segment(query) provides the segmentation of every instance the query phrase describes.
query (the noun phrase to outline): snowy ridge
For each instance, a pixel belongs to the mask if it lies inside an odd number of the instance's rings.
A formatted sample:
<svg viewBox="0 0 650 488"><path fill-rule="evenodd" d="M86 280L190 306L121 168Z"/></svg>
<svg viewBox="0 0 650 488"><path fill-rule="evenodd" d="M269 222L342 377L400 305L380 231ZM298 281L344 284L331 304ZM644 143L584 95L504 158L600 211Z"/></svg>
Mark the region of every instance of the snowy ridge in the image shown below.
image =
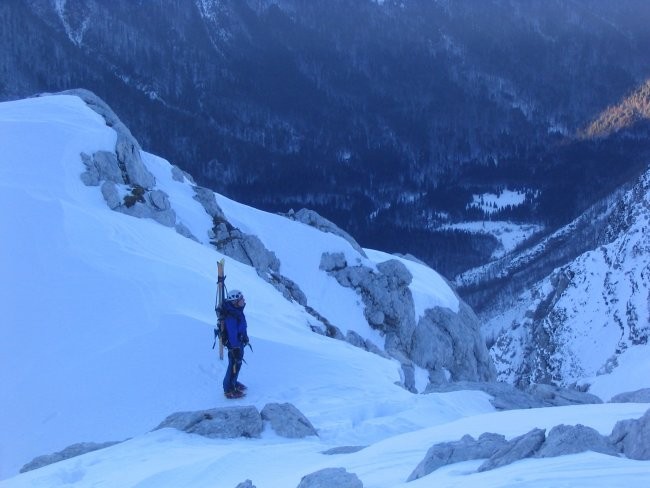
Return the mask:
<svg viewBox="0 0 650 488"><path fill-rule="evenodd" d="M614 240L582 255L554 272L521 295L514 306L492 318L487 325L485 333L494 344L492 351L501 380L523 384L531 382L553 382L566 385L576 383L591 385L590 391L606 399L614 395L617 382L623 378L630 384L644 385L650 361L646 359L650 332L650 288L648 284L650 269L650 241L648 235L650 224L649 188L650 172L647 172L633 189L627 192L619 202L616 212L612 212L608 232ZM635 368L630 369L626 355L634 357Z"/></svg>
<svg viewBox="0 0 650 488"><path fill-rule="evenodd" d="M0 487L73 486L233 487L249 477L258 488L297 486L303 476L326 467L346 467L368 487L469 486L548 486L550 472L556 482L595 488L621 483L628 487L645 486L649 462L588 453L549 459L530 459L489 472L474 473L480 460L449 466L408 484L406 480L432 444L490 430L512 438L535 427L582 423L608 435L617 420L640 417L647 409L647 404L592 405L495 413L486 393L469 391L418 395L399 387L402 372L399 363L311 332L312 318L301 305L287 300L251 267L226 257L227 285L243 290L249 300L246 311L253 352L247 351L241 378L249 387L248 396L236 404L262 406L270 402L290 402L301 410L318 431L318 437L289 441L267 429L259 439L212 440L169 429L150 432L168 413L234 405L221 395L221 381L225 366L211 349L216 262L224 256L205 244L212 222L190 192L190 180L174 178L171 164L144 151L141 158L176 210L175 218L196 237L195 241L151 220L135 218L110 210L97 187L84 186L79 175L85 170L79 154L114 150L117 135L99 115L74 96L51 96L0 104L0 203L4 210L0 219L3 323L0 329ZM355 291L337 286L333 277L312 270L315 250L337 250L352 258L377 263L386 255L369 250L365 259L344 239L278 216L263 213L218 196L229 218L261 239L282 258L282 271L304 287L311 305L356 329L368 327ZM433 270L408 261L416 310L440 305L454 309L456 297ZM118 444L17 476L18 469L32 458L83 441L122 441ZM354 445L367 447L353 454L328 456L321 453L329 448ZM619 392L630 389L625 381L618 381Z"/></svg>

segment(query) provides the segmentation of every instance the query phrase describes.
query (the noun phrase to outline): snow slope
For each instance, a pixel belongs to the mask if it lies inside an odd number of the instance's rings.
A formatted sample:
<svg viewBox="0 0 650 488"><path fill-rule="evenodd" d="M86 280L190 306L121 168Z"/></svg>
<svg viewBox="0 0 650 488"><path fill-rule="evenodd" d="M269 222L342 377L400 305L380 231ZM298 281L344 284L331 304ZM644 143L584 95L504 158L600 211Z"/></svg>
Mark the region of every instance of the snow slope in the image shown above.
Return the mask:
<svg viewBox="0 0 650 488"><path fill-rule="evenodd" d="M495 342L491 350L501 380L511 382L521 381L546 382L550 379L564 385L577 383L590 385L589 391L607 400L620 391L621 382L632 391L647 386L650 361L648 338L650 331L650 286L648 282L650 266L650 169L639 180L635 186L623 194L612 206L619 211L609 217L612 241L580 255L535 284L518 298L513 306L496 315L487 322L483 332Z"/></svg>
<svg viewBox="0 0 650 488"><path fill-rule="evenodd" d="M249 303L246 310L253 352L248 350L241 378L250 388L248 397L236 404L294 403L311 421L320 437L297 441L284 439L267 430L260 439L210 440L166 429L147 433L171 412L231 405L220 392L225 365L211 348L217 259L224 257L205 244L210 221L201 206L187 195L187 186L170 178L170 163L146 153L142 157L169 196L180 220L203 242L196 242L154 222L109 211L97 187L84 187L79 177L84 168L79 153L114 149L116 135L101 118L75 96L52 96L0 104L0 233L1 295L0 364L0 488L28 486L174 486L231 487L249 477L258 488L296 486L302 476L327 466L343 466L358 474L366 486L401 486L432 443L490 430L512 437L532 428L579 422L607 433L618 419L640 417L648 405L605 405L496 413L483 392L414 395L394 384L400 380L400 364L312 332L309 326L313 319L302 307L287 301L249 267L226 258L228 286L243 290ZM296 281L307 295L310 305L354 330L370 334L358 297L315 268L313 260L327 249L361 260L344 239L217 197L227 216L244 231L258 235L282 260L282 273ZM578 486L611 486L613 478L631 488L645 482L650 463L588 453L560 458L526 461L487 473L466 475L477 462L453 465L408 486L546 486L550 481ZM416 276L412 287L419 310L438 303L453 309L455 298L437 274L422 265L408 264ZM16 471L35 456L56 451L76 442L123 440L127 442L20 475ZM325 456L323 450L344 445L368 445L356 454ZM387 255L368 251L368 260L378 262Z"/></svg>

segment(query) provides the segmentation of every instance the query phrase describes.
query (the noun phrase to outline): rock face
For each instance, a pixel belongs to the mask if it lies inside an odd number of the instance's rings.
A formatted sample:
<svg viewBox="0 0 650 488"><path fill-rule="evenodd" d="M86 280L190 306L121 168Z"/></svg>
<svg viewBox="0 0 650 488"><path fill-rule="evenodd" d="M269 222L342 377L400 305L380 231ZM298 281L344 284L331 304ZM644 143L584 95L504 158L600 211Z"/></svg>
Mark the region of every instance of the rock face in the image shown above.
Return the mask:
<svg viewBox="0 0 650 488"><path fill-rule="evenodd" d="M425 316L421 318L414 332L408 353L415 363L430 371L431 381L435 383L441 383L445 381L446 371L450 373L450 380L491 381L495 380L496 374L492 361L480 333L480 325L476 316L467 304L461 301L458 313L442 307L427 310Z"/></svg>
<svg viewBox="0 0 650 488"><path fill-rule="evenodd" d="M356 474L347 472L344 468L326 468L303 477L297 488L330 488L334 487L339 488L363 488L363 484Z"/></svg>
<svg viewBox="0 0 650 488"><path fill-rule="evenodd" d="M480 335L478 319L468 306L461 302L458 313L442 307L431 308L416 322L413 299L409 286L413 277L404 264L396 259L377 264L377 271L362 265L349 266L342 253L326 254L322 256L320 268L334 277L343 286L355 289L365 304L365 316L370 326L385 334L385 348L388 353L402 362L408 370L411 362L428 370L432 383L444 383L450 380L489 381L495 379L495 371L484 343Z"/></svg>
<svg viewBox="0 0 650 488"><path fill-rule="evenodd" d="M650 285L647 279L647 271L650 265L650 182L650 171L643 174L632 188L619 192L603 202L599 211L591 209L590 219L580 218L556 233L578 239L597 226L598 241L575 257L558 264L552 272L529 286L517 299L487 315L484 332L491 344L491 351L500 380L523 387L535 383L552 383L565 386L582 382L586 378L609 373L618 365L618 357L631 347L647 345L650 335ZM550 238L523 254L510 257L513 266L554 249ZM523 267L491 273L503 282L533 273L536 266L532 264L527 268Z"/></svg>

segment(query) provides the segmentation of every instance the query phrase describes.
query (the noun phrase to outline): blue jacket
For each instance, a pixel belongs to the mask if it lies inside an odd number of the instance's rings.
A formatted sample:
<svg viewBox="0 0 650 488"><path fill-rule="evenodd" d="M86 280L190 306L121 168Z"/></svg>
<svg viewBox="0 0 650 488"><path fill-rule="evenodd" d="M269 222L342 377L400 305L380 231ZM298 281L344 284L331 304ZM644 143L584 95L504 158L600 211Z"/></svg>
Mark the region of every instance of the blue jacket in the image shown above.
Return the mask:
<svg viewBox="0 0 650 488"><path fill-rule="evenodd" d="M239 307L235 306L230 302L225 302L223 305L225 316L225 327L228 340L224 342L229 349L243 347L248 343L247 328L247 324L244 312L244 307Z"/></svg>

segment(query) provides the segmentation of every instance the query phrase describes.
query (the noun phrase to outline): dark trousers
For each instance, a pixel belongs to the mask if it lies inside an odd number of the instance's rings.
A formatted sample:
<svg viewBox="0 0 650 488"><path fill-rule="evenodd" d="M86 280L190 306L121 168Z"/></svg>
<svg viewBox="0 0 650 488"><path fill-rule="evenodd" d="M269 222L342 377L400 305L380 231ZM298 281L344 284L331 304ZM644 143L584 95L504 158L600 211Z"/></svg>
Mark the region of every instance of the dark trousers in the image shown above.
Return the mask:
<svg viewBox="0 0 650 488"><path fill-rule="evenodd" d="M243 360L243 348L234 348L228 350L228 365L223 382L223 388L226 393L234 390L236 386L239 373Z"/></svg>

